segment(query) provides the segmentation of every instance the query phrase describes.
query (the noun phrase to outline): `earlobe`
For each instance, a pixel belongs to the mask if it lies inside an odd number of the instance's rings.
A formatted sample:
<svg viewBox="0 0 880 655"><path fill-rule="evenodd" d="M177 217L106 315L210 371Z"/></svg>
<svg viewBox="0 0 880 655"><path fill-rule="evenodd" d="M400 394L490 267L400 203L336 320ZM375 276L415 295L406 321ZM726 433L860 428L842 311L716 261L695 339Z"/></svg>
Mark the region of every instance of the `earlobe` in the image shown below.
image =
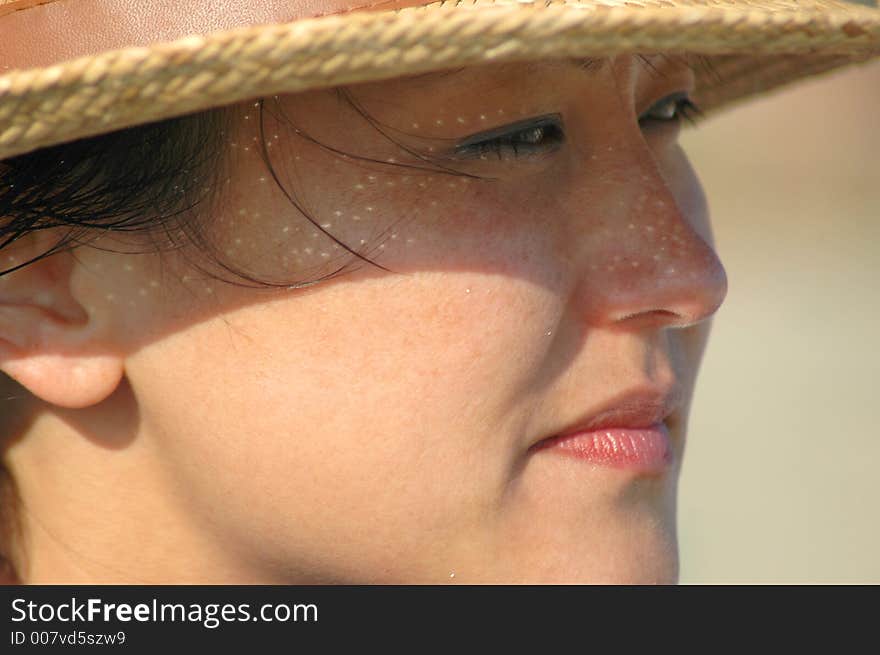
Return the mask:
<svg viewBox="0 0 880 655"><path fill-rule="evenodd" d="M58 252L3 277L0 282L0 369L45 403L67 408L82 408L97 404L113 393L124 375L124 360L101 335L107 332L100 316L88 314L70 291L71 272L75 263L71 252Z"/></svg>

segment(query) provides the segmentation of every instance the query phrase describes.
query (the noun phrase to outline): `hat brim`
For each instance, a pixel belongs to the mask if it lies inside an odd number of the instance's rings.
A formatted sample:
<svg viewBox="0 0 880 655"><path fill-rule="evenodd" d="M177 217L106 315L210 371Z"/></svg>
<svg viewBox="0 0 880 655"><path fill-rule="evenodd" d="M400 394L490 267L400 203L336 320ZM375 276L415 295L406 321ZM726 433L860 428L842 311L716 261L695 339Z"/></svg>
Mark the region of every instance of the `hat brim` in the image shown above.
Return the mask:
<svg viewBox="0 0 880 655"><path fill-rule="evenodd" d="M714 112L730 104L808 76L880 56L880 10L832 1L794 2L787 0L689 2L658 0L536 2L444 2L390 11L355 12L192 36L171 42L109 51L40 68L12 71L0 76L0 159L88 136L264 96L380 80L471 65L562 57L610 56L625 53L689 53L708 56L711 66L698 68L695 98L705 112Z"/></svg>

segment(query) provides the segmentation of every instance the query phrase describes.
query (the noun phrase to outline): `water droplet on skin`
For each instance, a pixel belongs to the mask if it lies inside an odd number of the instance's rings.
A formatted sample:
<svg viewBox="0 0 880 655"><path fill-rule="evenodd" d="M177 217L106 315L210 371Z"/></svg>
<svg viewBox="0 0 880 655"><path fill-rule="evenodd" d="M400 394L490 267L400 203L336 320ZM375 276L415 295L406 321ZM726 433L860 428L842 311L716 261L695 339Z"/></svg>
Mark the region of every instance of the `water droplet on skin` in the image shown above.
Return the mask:
<svg viewBox="0 0 880 655"><path fill-rule="evenodd" d="M368 206L365 208L367 212L373 212L373 208L374 209L372 206Z"/></svg>
<svg viewBox="0 0 880 655"><path fill-rule="evenodd" d="M321 224L321 227L325 229L329 228L333 225L329 222Z"/></svg>
<svg viewBox="0 0 880 655"><path fill-rule="evenodd" d="M361 216L359 215L354 215L353 217L352 215L352 220L356 221L360 221L361 220Z"/></svg>
<svg viewBox="0 0 880 655"><path fill-rule="evenodd" d="M591 264L590 266L591 270L595 270L594 271L598 269L598 266L595 264Z"/></svg>
<svg viewBox="0 0 880 655"><path fill-rule="evenodd" d="M419 129L419 127L420 127L418 123L413 123L412 126L413 129Z"/></svg>
<svg viewBox="0 0 880 655"><path fill-rule="evenodd" d="M665 207L665 202L662 200L657 200L655 203L656 207L661 208Z"/></svg>
<svg viewBox="0 0 880 655"><path fill-rule="evenodd" d="M340 217L343 215L342 211L338 210L336 210L335 212L334 210L334 215L338 217Z"/></svg>
<svg viewBox="0 0 880 655"><path fill-rule="evenodd" d="M675 267L668 267L665 272L668 274L674 274L676 271Z"/></svg>
<svg viewBox="0 0 880 655"><path fill-rule="evenodd" d="M235 244L237 245L241 245L242 241L240 238L236 238L234 241Z"/></svg>
<svg viewBox="0 0 880 655"><path fill-rule="evenodd" d="M142 296L146 296L148 292L147 289L143 288L140 288L139 290L139 294Z"/></svg>
<svg viewBox="0 0 880 655"><path fill-rule="evenodd" d="M464 118L459 116L457 119L456 119L459 124L464 124L465 122Z"/></svg>
<svg viewBox="0 0 880 655"><path fill-rule="evenodd" d="M622 258L621 257L620 255L616 255L613 259L615 263L620 262Z"/></svg>
<svg viewBox="0 0 880 655"><path fill-rule="evenodd" d="M631 223L628 226L629 229L634 230L635 228L635 224Z"/></svg>
<svg viewBox="0 0 880 655"><path fill-rule="evenodd" d="M406 241L407 244L411 244L415 242L415 239L411 237L409 238L407 238Z"/></svg>
<svg viewBox="0 0 880 655"><path fill-rule="evenodd" d="M134 270L132 264L128 263L125 263L123 267L126 272L131 272Z"/></svg>
<svg viewBox="0 0 880 655"><path fill-rule="evenodd" d="M609 272L613 272L615 269L615 267L613 266L608 266L607 269Z"/></svg>
<svg viewBox="0 0 880 655"><path fill-rule="evenodd" d="M469 294L471 291L471 289L466 287L465 292Z"/></svg>
<svg viewBox="0 0 880 655"><path fill-rule="evenodd" d="M204 291L208 294L213 294L213 289L210 287L205 287Z"/></svg>
<svg viewBox="0 0 880 655"><path fill-rule="evenodd" d="M442 119L437 119L435 122L436 125L441 126L445 123L444 122Z"/></svg>
<svg viewBox="0 0 880 655"><path fill-rule="evenodd" d="M246 214L246 209L242 208L238 210L238 214L241 216L247 215Z"/></svg>
<svg viewBox="0 0 880 655"><path fill-rule="evenodd" d="M149 282L150 287L154 288L158 288L160 286L158 281L154 280L153 280Z"/></svg>
<svg viewBox="0 0 880 655"><path fill-rule="evenodd" d="M640 263L635 261L631 264L633 268L638 268Z"/></svg>
<svg viewBox="0 0 880 655"><path fill-rule="evenodd" d="M455 577L455 573L453 572L452 571L449 575L450 578L454 578Z"/></svg>
<svg viewBox="0 0 880 655"><path fill-rule="evenodd" d="M284 226L286 227L282 228L282 233L286 234L289 232L290 228L289 226Z"/></svg>
<svg viewBox="0 0 880 655"><path fill-rule="evenodd" d="M320 253L322 258L329 258L330 254L326 252L322 252Z"/></svg>
<svg viewBox="0 0 880 655"><path fill-rule="evenodd" d="M105 297L108 302L114 302L115 300L115 295L111 293L110 293L105 296Z"/></svg>
<svg viewBox="0 0 880 655"><path fill-rule="evenodd" d="M661 256L657 254L656 254L652 256L655 261L659 261L661 260Z"/></svg>
<svg viewBox="0 0 880 655"><path fill-rule="evenodd" d="M652 232L654 231L654 227L650 225L649 225L645 228L647 232Z"/></svg>
<svg viewBox="0 0 880 655"><path fill-rule="evenodd" d="M358 190L362 190L365 188L363 184L355 184L354 187L354 189Z"/></svg>
<svg viewBox="0 0 880 655"><path fill-rule="evenodd" d="M313 253L313 249L309 247L306 247L303 251L307 254L311 254Z"/></svg>
<svg viewBox="0 0 880 655"><path fill-rule="evenodd" d="M395 182L391 181L387 181L389 182L386 182L386 186L390 187L394 187L395 186Z"/></svg>
<svg viewBox="0 0 880 655"><path fill-rule="evenodd" d="M481 121L483 121L487 120L487 119L486 115L482 114L481 113L480 117L479 117Z"/></svg>
<svg viewBox="0 0 880 655"><path fill-rule="evenodd" d="M547 336L551 336L552 334L552 330L548 330L546 334Z"/></svg>

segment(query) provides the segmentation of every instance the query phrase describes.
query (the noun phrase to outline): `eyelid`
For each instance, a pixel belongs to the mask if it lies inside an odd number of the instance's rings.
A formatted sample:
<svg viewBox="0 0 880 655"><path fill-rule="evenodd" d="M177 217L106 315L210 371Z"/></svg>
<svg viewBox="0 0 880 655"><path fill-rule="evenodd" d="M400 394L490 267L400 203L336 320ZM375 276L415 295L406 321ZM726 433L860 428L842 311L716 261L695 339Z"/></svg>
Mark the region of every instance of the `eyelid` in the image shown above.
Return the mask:
<svg viewBox="0 0 880 655"><path fill-rule="evenodd" d="M652 104L639 115L638 120L641 121L647 119L650 113L659 107L673 101L677 105L684 100L690 101L690 93L687 91L678 91L667 95Z"/></svg>
<svg viewBox="0 0 880 655"><path fill-rule="evenodd" d="M455 147L456 152L463 149L499 138L511 135L525 130L530 129L552 126L563 128L562 118L560 114L554 113L522 120L470 136L458 143Z"/></svg>

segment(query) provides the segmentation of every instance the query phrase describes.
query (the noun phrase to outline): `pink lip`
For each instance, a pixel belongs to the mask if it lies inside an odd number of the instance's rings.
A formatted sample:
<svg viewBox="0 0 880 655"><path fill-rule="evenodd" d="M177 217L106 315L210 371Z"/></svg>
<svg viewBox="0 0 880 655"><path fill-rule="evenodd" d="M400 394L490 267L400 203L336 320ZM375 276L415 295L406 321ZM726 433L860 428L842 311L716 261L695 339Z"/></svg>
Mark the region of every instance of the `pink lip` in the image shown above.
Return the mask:
<svg viewBox="0 0 880 655"><path fill-rule="evenodd" d="M673 459L669 432L665 423L659 422L653 425L638 428L622 427L606 427L601 429L576 432L543 440L533 447L535 451L548 449L559 454L603 466L625 470L635 473L649 475L660 475L668 469Z"/></svg>

